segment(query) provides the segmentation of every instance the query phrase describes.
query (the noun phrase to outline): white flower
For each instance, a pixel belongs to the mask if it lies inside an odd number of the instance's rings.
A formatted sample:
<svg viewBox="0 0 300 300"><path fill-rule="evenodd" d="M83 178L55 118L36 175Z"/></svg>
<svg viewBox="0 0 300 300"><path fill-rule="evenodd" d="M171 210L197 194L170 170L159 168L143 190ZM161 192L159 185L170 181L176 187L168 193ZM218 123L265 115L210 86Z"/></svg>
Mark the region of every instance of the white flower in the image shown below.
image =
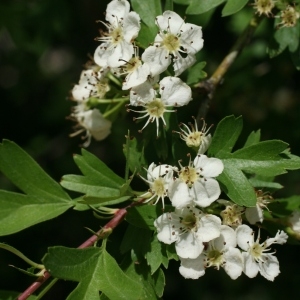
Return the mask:
<svg viewBox="0 0 300 300"><path fill-rule="evenodd" d="M222 173L224 166L221 160L216 158L209 158L205 155L197 155L193 163L190 161L189 165L185 167L181 165L181 169L178 173L179 177L171 183L169 189L169 196L173 205L177 208L181 208L190 204L199 205L197 206L205 207L209 206L213 201L217 200L221 192L218 182L212 177L216 177Z"/></svg>
<svg viewBox="0 0 300 300"><path fill-rule="evenodd" d="M178 271L186 278L197 279L205 274L205 269L209 267L213 267L218 270L223 267L226 272L232 279L236 279L241 275L243 268L243 262L241 252L235 247L237 246L236 239L236 233L232 228L228 226L222 225L220 231L220 236L217 238L208 242L207 248L195 259L181 258L181 265Z"/></svg>
<svg viewBox="0 0 300 300"><path fill-rule="evenodd" d="M211 241L220 235L221 220L217 217L213 215L207 215L198 209L193 207L186 207L181 209L175 209L175 211L170 213L165 213L155 220L154 224L157 229L158 234L157 235L158 240L164 243L169 244L175 242L176 253L182 258L196 258L201 254L204 248L203 243Z"/></svg>
<svg viewBox="0 0 300 300"><path fill-rule="evenodd" d="M104 77L107 72L107 70L95 71L90 69L88 70L82 71L79 82L79 84L74 86L72 90L72 92L73 100L77 101L81 101L88 100L90 97L103 98L105 94L109 91L109 86L105 80Z"/></svg>
<svg viewBox="0 0 300 300"><path fill-rule="evenodd" d="M203 46L202 32L201 27L193 24L185 23L183 19L179 15L172 11L165 11L163 15L157 16L156 21L160 31L155 38L154 45L147 48L142 55L142 60L150 65L151 70L150 71L152 76L158 75L167 69L171 62L170 54L173 54L174 69L176 77L182 73L182 72L195 63L196 60L195 55Z"/></svg>
<svg viewBox="0 0 300 300"><path fill-rule="evenodd" d="M211 126L207 129L206 128L206 124L204 120L202 118L203 124L202 128L199 132L197 122L195 117L193 117L194 121L194 126L192 123L188 123L191 128L191 130L186 124L182 123L179 124L181 132L178 132L174 131L174 132L179 133L181 139L185 141L188 147L192 147L198 150L198 154L204 154L207 150L210 144L212 139L211 134L207 134Z"/></svg>
<svg viewBox="0 0 300 300"><path fill-rule="evenodd" d="M127 109L138 113L144 113L142 117L134 118L134 120L148 117L148 119L142 130L151 122L156 121L157 131L157 135L158 137L159 125L159 119L161 118L165 126L166 124L164 117L164 112L174 112L174 110L168 110L167 107L179 107L188 104L191 99L191 88L185 83L180 79L176 77L171 77L169 76L162 79L159 84L160 88L159 90L160 98L157 97L156 92L152 87L149 81L147 81L137 87L132 89L130 95L130 105L137 106L143 106L145 109L141 111L131 110L133 109Z"/></svg>
<svg viewBox="0 0 300 300"><path fill-rule="evenodd" d="M79 123L75 126L81 128L69 136L73 137L83 132L87 132L83 139L87 139L83 146L85 147L89 146L92 137L99 141L104 139L110 134L111 122L103 117L99 110L95 108L90 110L83 111L79 113L70 115Z"/></svg>
<svg viewBox="0 0 300 300"><path fill-rule="evenodd" d="M173 177L173 170L171 166L165 164L156 166L154 163L151 163L148 168L147 173L147 179L146 179L141 176L140 176L144 181L148 183L150 187L149 192L151 193L151 197L145 201L144 202L148 202L152 200L153 198L157 197L157 198L154 204L158 204L156 203L161 199L162 199L163 207L164 210L164 199L167 195L168 190L168 186ZM144 194L139 197L143 197L148 194Z"/></svg>
<svg viewBox="0 0 300 300"><path fill-rule="evenodd" d="M264 243L259 243L260 237L260 231L255 242L254 240L254 232L249 226L245 225L241 225L236 229L237 235L237 242L239 247L246 252L243 252L242 254L244 262L243 271L248 277L252 278L256 276L258 272L264 277L272 282L276 276L280 273L279 268L279 263L273 252L271 253L266 253L271 250L270 247L273 243L282 244L286 242L288 237L286 233L282 231L278 231L274 238L268 238Z"/></svg>
<svg viewBox="0 0 300 300"><path fill-rule="evenodd" d="M259 191L256 191L257 202L255 207L250 207L246 208L245 215L250 224L254 224L258 222L262 223L263 221L263 208L269 209L267 207L267 206L269 203L273 201L273 197L267 193L265 193L261 190L257 190Z"/></svg>
<svg viewBox="0 0 300 300"><path fill-rule="evenodd" d="M139 57L138 57L136 53L135 53L134 57L131 58L125 65L120 67L122 71L122 74L127 74L127 75L123 83L122 88L123 90L127 90L135 86L138 86L145 82L150 74L150 69L149 65L145 63L143 64Z"/></svg>
<svg viewBox="0 0 300 300"><path fill-rule="evenodd" d="M230 226L234 228L242 224L242 215L244 212L244 208L232 202L227 200L219 199L217 202L224 205L226 208L220 212L220 214L223 220L222 219L222 224Z"/></svg>
<svg viewBox="0 0 300 300"><path fill-rule="evenodd" d="M130 8L129 2L125 0L113 0L108 4L106 12L106 19L110 24L103 23L107 28L108 32L104 34L104 36L98 38L99 41L103 42L96 50L94 56L95 62L100 66L108 66L114 68L125 64L126 61L129 61L134 53L134 49L131 41L137 36L140 29L140 18L138 14L134 12L129 12Z"/></svg>

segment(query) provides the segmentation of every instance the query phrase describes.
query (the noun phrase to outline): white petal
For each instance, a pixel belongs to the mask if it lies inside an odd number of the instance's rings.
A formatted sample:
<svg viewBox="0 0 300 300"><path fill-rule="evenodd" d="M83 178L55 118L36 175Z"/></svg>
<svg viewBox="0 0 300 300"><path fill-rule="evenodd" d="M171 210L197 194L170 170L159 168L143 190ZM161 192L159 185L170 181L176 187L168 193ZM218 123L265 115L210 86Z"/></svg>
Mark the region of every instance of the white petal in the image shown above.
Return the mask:
<svg viewBox="0 0 300 300"><path fill-rule="evenodd" d="M265 241L266 245L266 247L268 247L272 244L276 243L277 244L283 244L287 242L288 236L284 231L279 231L279 229L275 237L273 238L269 238Z"/></svg>
<svg viewBox="0 0 300 300"><path fill-rule="evenodd" d="M216 200L217 200L220 195L221 191L219 185L219 184L215 179L211 178L206 178L208 179L198 179L194 184L192 188L195 194L195 197L194 202L198 205L202 207L206 207Z"/></svg>
<svg viewBox="0 0 300 300"><path fill-rule="evenodd" d="M142 56L142 61L149 64L150 68L150 72L151 76L155 76L160 74L167 69L171 62L171 59L168 53L164 48L160 48L155 46L148 46L150 47L146 48Z"/></svg>
<svg viewBox="0 0 300 300"><path fill-rule="evenodd" d="M157 16L157 23L159 28L163 31L167 31L175 35L180 33L180 30L183 24L184 24L184 20L176 13L172 11L166 11L162 14L164 15Z"/></svg>
<svg viewBox="0 0 300 300"><path fill-rule="evenodd" d="M90 110L85 112L84 118L83 125L91 134L95 139L99 141L104 139L110 134L111 122L103 117L99 110L95 108L96 109Z"/></svg>
<svg viewBox="0 0 300 300"><path fill-rule="evenodd" d="M192 24L186 23L181 27L182 33L180 38L181 44L184 49L186 49L187 53L195 54L196 53L203 48L203 45L204 41L202 38L202 28L199 26Z"/></svg>
<svg viewBox="0 0 300 300"><path fill-rule="evenodd" d="M188 104L192 98L191 97L192 95L191 88L179 78L175 77L167 76L169 77L164 77L160 82L160 92L162 101L167 105L180 106L182 106Z"/></svg>
<svg viewBox="0 0 300 300"><path fill-rule="evenodd" d="M205 257L202 253L200 256L194 259L189 259L181 258L180 256L181 264L181 265L179 269L180 274L187 279L197 279L205 274Z"/></svg>
<svg viewBox="0 0 300 300"><path fill-rule="evenodd" d="M240 248L246 251L250 248L248 247L251 246L253 244L254 240L253 231L249 226L245 225L241 225L237 227L236 231L237 239L237 243Z"/></svg>
<svg viewBox="0 0 300 300"><path fill-rule="evenodd" d="M91 91L83 86L81 85L75 85L72 90L72 95L74 99L75 100L79 100L81 101L89 98L90 96Z"/></svg>
<svg viewBox="0 0 300 300"><path fill-rule="evenodd" d="M250 207L246 208L245 215L250 224L254 224L258 222L263 222L263 212L259 205L254 206L256 207Z"/></svg>
<svg viewBox="0 0 300 300"><path fill-rule="evenodd" d="M135 86L137 86L145 82L146 82L147 78L150 73L150 68L148 64L144 64L138 68L133 72L128 74L125 79L125 81L123 84L122 89L125 90L129 89Z"/></svg>
<svg viewBox="0 0 300 300"><path fill-rule="evenodd" d="M250 278L252 278L256 276L259 270L258 264L256 262L249 253L245 252L242 253L242 254L244 265L243 272Z"/></svg>
<svg viewBox="0 0 300 300"><path fill-rule="evenodd" d="M196 58L194 55L190 54L185 57L182 57L178 51L177 56L177 58L173 58L173 66L175 74L175 76L178 76L183 72L190 67L196 62Z"/></svg>
<svg viewBox="0 0 300 300"><path fill-rule="evenodd" d="M221 225L220 232L220 236L213 241L214 247L220 251L221 251L230 247L231 247L235 248L237 244L236 241L236 234L235 230L230 227L226 225Z"/></svg>
<svg viewBox="0 0 300 300"><path fill-rule="evenodd" d="M157 236L158 240L164 243L169 244L173 243L174 242L178 239L179 234L177 230L177 227L173 228L171 227L174 225L175 221L173 217L175 215L172 213L165 213L159 217L154 221L154 225L156 228L158 233Z"/></svg>
<svg viewBox="0 0 300 300"><path fill-rule="evenodd" d="M223 257L225 261L224 269L229 276L234 280L238 278L241 274L243 270L243 261L242 256L240 250L233 248L230 247L223 255Z"/></svg>
<svg viewBox="0 0 300 300"><path fill-rule="evenodd" d="M280 271L279 268L279 264L278 259L274 256L270 254L264 254L264 260L262 263L260 260L259 265L260 274L267 279L271 281L273 281L276 276L279 275Z"/></svg>
<svg viewBox="0 0 300 300"><path fill-rule="evenodd" d="M148 81L145 82L132 88L130 92L130 105L137 106L142 105L155 99L155 91L152 87L152 84Z"/></svg>
<svg viewBox="0 0 300 300"><path fill-rule="evenodd" d="M205 177L216 177L220 174L221 174L224 168L224 166L221 160L217 158L210 158L205 155L197 155L195 159L194 160L194 165L196 169L201 169L201 175Z"/></svg>
<svg viewBox="0 0 300 300"><path fill-rule="evenodd" d="M203 136L202 139L202 141L199 147L198 153L196 154L200 154L200 155L205 153L209 147L211 143L212 139L211 134L206 135L208 136Z"/></svg>
<svg viewBox="0 0 300 300"><path fill-rule="evenodd" d="M129 13L124 20L123 26L124 38L128 43L131 43L133 39L135 39L137 36L140 29L140 19L139 15L135 12L133 12L133 11Z"/></svg>
<svg viewBox="0 0 300 300"><path fill-rule="evenodd" d="M107 5L106 14L106 20L110 23L116 25L123 19L125 19L130 9L130 5L128 1L126 0L113 0Z"/></svg>
<svg viewBox="0 0 300 300"><path fill-rule="evenodd" d="M106 50L108 51L109 49L110 53L110 56L108 57L107 64L109 67L114 68L118 67L122 65L127 61L129 61L134 53L134 49L132 44L125 41L126 40L121 40L115 47L110 46L110 48Z"/></svg>
<svg viewBox="0 0 300 300"><path fill-rule="evenodd" d="M160 177L165 176L166 174L170 175L169 174L173 175L173 171L172 166L165 164L160 165L156 166L152 164L149 166L148 171L148 180L156 179ZM151 170L150 168L151 166Z"/></svg>
<svg viewBox="0 0 300 300"><path fill-rule="evenodd" d="M205 215L199 220L200 225L196 234L197 238L198 238L204 242L208 242L220 236L221 220L219 217L212 215Z"/></svg>
<svg viewBox="0 0 300 300"><path fill-rule="evenodd" d="M109 51L108 49L110 45L109 43L101 43L96 49L94 55L94 60L96 64L102 67L106 67L108 64L108 58L110 57L111 53L110 49Z"/></svg>
<svg viewBox="0 0 300 300"><path fill-rule="evenodd" d="M179 256L183 258L195 258L199 256L202 252L204 248L204 246L202 242L195 238L194 233L189 231L185 233L181 233L178 240L176 241L175 245L176 251Z"/></svg>
<svg viewBox="0 0 300 300"><path fill-rule="evenodd" d="M192 203L193 199L193 198L188 187L185 183L180 180L175 180L170 183L169 188L169 197L171 201L173 206L177 208L182 208Z"/></svg>

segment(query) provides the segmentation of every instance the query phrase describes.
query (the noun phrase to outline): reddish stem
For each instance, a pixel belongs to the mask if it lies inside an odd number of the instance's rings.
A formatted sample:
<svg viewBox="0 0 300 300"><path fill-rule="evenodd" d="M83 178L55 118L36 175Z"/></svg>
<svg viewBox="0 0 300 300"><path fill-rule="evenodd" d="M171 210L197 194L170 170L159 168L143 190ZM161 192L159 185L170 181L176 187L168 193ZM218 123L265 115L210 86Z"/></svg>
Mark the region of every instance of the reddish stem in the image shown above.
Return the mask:
<svg viewBox="0 0 300 300"><path fill-rule="evenodd" d="M112 229L116 227L122 222L125 217L127 213L127 209L135 206L140 205L143 203L144 199L132 203L126 207L124 208L118 209L115 213L113 218L102 228L94 235L92 236L77 248L81 249L89 247L93 245L100 238L102 238L106 236L107 230ZM43 275L43 276L40 277L25 290L17 299L20 300L25 300L31 295L45 282L51 277L51 274L47 271L45 271Z"/></svg>

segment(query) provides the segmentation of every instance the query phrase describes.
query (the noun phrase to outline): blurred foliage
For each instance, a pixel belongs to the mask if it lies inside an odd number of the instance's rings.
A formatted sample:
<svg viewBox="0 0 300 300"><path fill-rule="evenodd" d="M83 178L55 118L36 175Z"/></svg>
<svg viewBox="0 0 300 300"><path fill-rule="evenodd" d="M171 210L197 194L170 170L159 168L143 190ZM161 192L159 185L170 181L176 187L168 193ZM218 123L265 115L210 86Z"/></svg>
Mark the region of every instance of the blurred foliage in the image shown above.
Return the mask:
<svg viewBox="0 0 300 300"><path fill-rule="evenodd" d="M62 0L1 0L0 5L0 97L1 101L0 118L0 137L15 141L33 156L44 169L58 182L63 174L78 173L72 158L72 153L79 153L80 138L69 139L68 135L72 132L72 123L66 119L70 112L71 103L68 99L69 91L78 80L83 65L99 44L94 40L101 25L95 23L97 19L102 19L108 0ZM251 43L247 46L227 73L223 82L217 89L206 120L208 124L217 124L224 116L232 114L244 116L244 127L242 135L238 143L242 146L251 131L261 128L262 139L281 139L290 144L293 154L300 155L300 74L295 68L287 51L273 59L269 59L267 52L273 26L273 19L264 18ZM172 299L181 295L189 299L281 299L287 297L294 299L298 293L299 273L294 259L298 250L290 244L278 250L278 258L281 263L281 275L276 280L276 284L268 282L260 277L249 279L243 276L236 281L229 280L223 271L213 273L208 270L207 275L195 281L182 279L178 272L178 263L172 263L166 274L167 284L164 299ZM102 224L88 212L69 211L64 215L7 237L2 237L1 241L20 249L30 258L37 261L41 259L49 246L56 245L76 247L91 234L83 227L88 227L97 230ZM186 21L203 26L204 40L204 48L198 53L200 61L206 61L205 72L210 76L246 26L253 12L253 8L249 5L231 17L221 17L222 6L201 15L187 15ZM124 174L124 160L122 150L128 128L136 133L139 126L133 123L131 113L124 113L124 122L116 122L113 126L113 134L102 142L92 142L89 150L102 159L122 177ZM6 265L6 261L21 268L26 266L20 260L9 253L1 251L0 259L1 289L23 291L33 280ZM300 193L299 172L291 172L278 180L286 187L274 195L275 198ZM180 121L189 122L203 99L203 95L194 95L194 99L188 108L182 108L177 116ZM44 299L65 299L68 293L64 283L57 285ZM119 227L108 247L112 255L119 248L124 229ZM179 0L173 4L176 11L184 17L186 6L179 4L188 2ZM1 174L0 183L1 188L14 189ZM70 283L68 288L73 288L74 284ZM165 1L169 6L171 1Z"/></svg>

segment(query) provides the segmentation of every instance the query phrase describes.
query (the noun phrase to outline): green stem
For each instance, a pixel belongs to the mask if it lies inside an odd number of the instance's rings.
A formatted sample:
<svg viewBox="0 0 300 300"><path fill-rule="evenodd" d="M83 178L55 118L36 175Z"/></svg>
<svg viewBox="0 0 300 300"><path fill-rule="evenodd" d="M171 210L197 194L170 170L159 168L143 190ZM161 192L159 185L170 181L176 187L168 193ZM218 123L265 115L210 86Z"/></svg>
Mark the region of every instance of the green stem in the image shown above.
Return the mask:
<svg viewBox="0 0 300 300"><path fill-rule="evenodd" d="M111 109L103 114L103 117L106 118L112 114L119 109L122 105L124 101L122 102L120 102ZM126 101L130 98L126 97L127 98Z"/></svg>
<svg viewBox="0 0 300 300"><path fill-rule="evenodd" d="M58 280L58 278L54 278L39 294L35 299L38 300L42 298L54 285Z"/></svg>
<svg viewBox="0 0 300 300"><path fill-rule="evenodd" d="M108 73L107 76L109 79L117 85L121 87L122 87L122 83L111 73Z"/></svg>
<svg viewBox="0 0 300 300"><path fill-rule="evenodd" d="M95 99L93 100L94 102L99 104L104 103L108 104L111 103L126 102L129 100L129 97L124 97L120 98L106 99Z"/></svg>
<svg viewBox="0 0 300 300"><path fill-rule="evenodd" d="M13 247L6 244L0 243L0 248L7 250L21 258L23 260L30 265L35 268L40 269L44 269L44 266L40 264L38 264L32 261L28 258L22 253L18 250Z"/></svg>

